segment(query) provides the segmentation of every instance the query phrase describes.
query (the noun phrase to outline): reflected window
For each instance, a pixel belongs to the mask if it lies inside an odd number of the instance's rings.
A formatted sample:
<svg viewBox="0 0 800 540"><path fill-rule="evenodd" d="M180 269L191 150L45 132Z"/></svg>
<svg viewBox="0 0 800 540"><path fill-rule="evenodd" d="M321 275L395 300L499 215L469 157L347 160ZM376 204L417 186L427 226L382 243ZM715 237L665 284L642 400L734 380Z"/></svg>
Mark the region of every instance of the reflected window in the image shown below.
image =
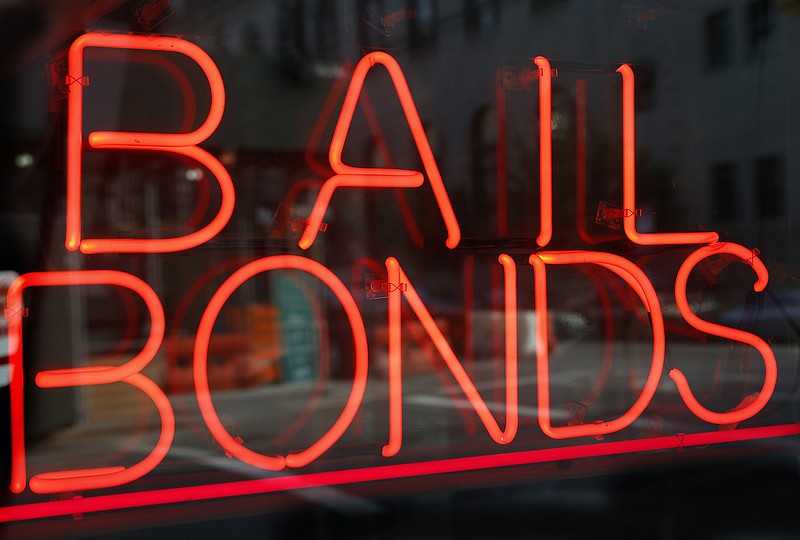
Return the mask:
<svg viewBox="0 0 800 540"><path fill-rule="evenodd" d="M497 0L465 0L464 8L465 10L465 28L468 35L481 35L493 31L499 25L500 19L500 7Z"/></svg>
<svg viewBox="0 0 800 540"><path fill-rule="evenodd" d="M769 0L752 0L747 7L747 37L748 51L750 58L755 58L763 51L771 31L771 20L772 16Z"/></svg>
<svg viewBox="0 0 800 540"><path fill-rule="evenodd" d="M735 220L739 211L738 204L738 180L737 169L735 165L731 163L716 164L711 169L711 183L713 194L712 194L716 216L720 221L731 221Z"/></svg>
<svg viewBox="0 0 800 540"><path fill-rule="evenodd" d="M714 12L708 15L705 20L704 28L705 32L706 54L705 61L706 69L711 70L715 70L724 68L730 65L732 61L732 48L731 29L732 19L730 11L726 9Z"/></svg>
<svg viewBox="0 0 800 540"><path fill-rule="evenodd" d="M317 57L322 58L336 58L338 54L337 48L339 27L336 7L338 4L329 0L317 0L315 4L315 36Z"/></svg>
<svg viewBox="0 0 800 540"><path fill-rule="evenodd" d="M434 47L437 41L439 29L439 9L438 0L415 0L414 4L414 16L410 21L409 46L413 49L428 49Z"/></svg>
<svg viewBox="0 0 800 540"><path fill-rule="evenodd" d="M779 156L769 156L756 159L755 170L757 194L757 203L758 219L764 219L782 217L785 212L785 199L786 195L783 180L781 160Z"/></svg>
<svg viewBox="0 0 800 540"><path fill-rule="evenodd" d="M489 105L484 105L473 114L470 124L470 162L472 199L474 211L479 215L484 212L487 205L488 190L486 186L491 184L495 178L497 165L495 116L495 112Z"/></svg>
<svg viewBox="0 0 800 540"><path fill-rule="evenodd" d="M307 57L308 53L305 36L306 27L305 22L306 15L304 2L292 2L282 1L279 5L278 26L279 46L282 53L290 58L301 57Z"/></svg>
<svg viewBox="0 0 800 540"><path fill-rule="evenodd" d="M635 84L636 98L635 105L638 112L649 111L655 109L656 105L657 71L658 68L656 63L650 60L646 61L637 62L634 67L635 71Z"/></svg>

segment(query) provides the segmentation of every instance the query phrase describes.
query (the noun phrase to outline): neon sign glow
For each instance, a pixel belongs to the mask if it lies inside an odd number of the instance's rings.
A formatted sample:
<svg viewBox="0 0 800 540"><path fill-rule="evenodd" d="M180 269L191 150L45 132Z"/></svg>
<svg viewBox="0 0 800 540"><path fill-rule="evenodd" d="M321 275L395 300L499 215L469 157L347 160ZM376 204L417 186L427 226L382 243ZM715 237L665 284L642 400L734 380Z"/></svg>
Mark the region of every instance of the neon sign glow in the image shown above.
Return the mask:
<svg viewBox="0 0 800 540"><path fill-rule="evenodd" d="M421 186L424 180L420 172L395 169L364 168L349 166L343 163L341 155L354 113L367 73L377 64L383 65L389 73L433 191L448 234L446 244L451 249L457 246L461 237L460 228L414 102L401 68L394 58L384 52L373 52L365 56L356 66L336 125L329 152L329 163L335 175L325 182L315 202L306 227L299 241L299 246L305 250L313 244L334 190L340 187L385 188L415 188Z"/></svg>
<svg viewBox="0 0 800 540"><path fill-rule="evenodd" d="M193 367L195 384L202 415L215 438L226 450L239 459L256 467L271 470L281 470L287 467L302 467L319 457L337 441L351 423L360 405L366 385L367 377L367 339L361 314L347 287L328 269L316 261L292 255L279 255L253 261L236 271L217 291L203 314L197 333ZM355 353L355 370L353 386L343 411L329 431L307 449L296 454L275 457L265 456L248 449L233 438L219 420L212 403L207 374L207 351L214 324L219 313L226 301L241 284L256 274L277 269L296 269L314 275L332 290L343 306L353 333Z"/></svg>
<svg viewBox="0 0 800 540"><path fill-rule="evenodd" d="M66 249L83 253L155 253L188 250L209 241L223 228L233 213L235 190L230 176L221 162L197 146L211 135L220 122L224 107L224 83L213 61L200 48L181 39L97 33L79 37L69 51L69 85ZM158 385L140 373L159 351L166 328L161 300L147 283L127 273L112 270L33 272L17 278L9 288L7 316L11 349L12 492L57 493L98 489L129 483L155 469L169 451L175 431L175 420L170 401ZM195 337L193 375L199 407L209 432L230 455L257 468L273 471L307 466L330 449L352 424L360 408L367 381L368 345L361 309L346 286L324 265L306 257L286 254L235 263L238 267L215 292L205 309ZM526 255L534 273L538 420L542 433L553 439L596 437L622 431L640 417L656 393L663 372L666 341L662 308L653 286L644 272L631 261L608 252L547 250ZM244 283L260 273L284 269L304 272L319 280L336 297L344 311L353 336L353 384L343 409L331 427L306 449L293 454L268 456L246 447L226 430L214 407L208 377L208 349L215 322L227 300ZM160 239L83 239L81 228L81 169L83 137L83 58L86 47L179 53L192 58L201 68L212 90L209 115L198 129L188 133L93 132L86 138L90 148L112 151L158 151L186 156L209 168L223 191L221 208L209 224L183 237ZM143 299L150 316L150 333L143 349L124 365L42 371L34 379L41 389L123 382L139 388L155 405L160 415L161 435L153 451L135 466L45 472L27 479L23 399L23 291L32 287L100 285L111 285L128 289ZM619 418L555 427L551 421L547 281L547 265L597 265L615 274L635 293L649 317L654 347L649 372L637 398ZM337 188L419 188L428 178L447 232L446 247L453 249L460 243L460 228L406 80L397 61L385 52L372 52L355 66L328 152L332 175L322 183L298 244L305 251L314 244L332 196ZM34 503L0 508L0 522L325 486L581 458L800 434L800 423L782 425L562 446L555 448L381 466L228 483L86 497L80 499ZM405 299L494 443L511 444L519 432L517 262L507 253L497 258L503 276L504 308L505 427L501 428L396 257L386 259L389 372L389 437L381 452L387 460L401 452L403 437L402 382L402 306ZM623 184L624 230L629 240L640 245L705 244L684 259L673 289L680 314L696 331L752 346L762 357L766 372L761 390L732 412L713 412L699 403L682 371L674 368L668 373L687 408L698 418L712 425L736 424L757 415L770 400L776 387L777 365L771 346L751 333L704 321L694 314L685 295L689 274L704 259L722 254L732 255L751 266L757 277L754 290L763 290L770 276L755 252L737 244L719 243L717 233L638 233L635 222L635 169L633 69L622 64ZM388 70L425 171L358 167L343 164L341 155L367 73L378 63ZM541 248L549 244L552 234L551 67L546 57L532 59L539 70L540 228L536 241ZM364 270L384 270L374 261L365 258L354 265L354 280ZM608 342L600 384L608 377ZM604 288L600 301L606 308L611 302ZM606 334L613 336L613 317L606 324ZM332 97L324 107L332 110Z"/></svg>
<svg viewBox="0 0 800 540"><path fill-rule="evenodd" d="M67 156L67 214L65 247L70 251L79 250L83 253L159 253L186 250L209 241L223 229L233 212L235 196L233 183L227 170L215 157L197 146L215 131L222 118L225 102L224 84L216 64L201 48L182 39L167 37L90 33L79 37L70 48L68 82L70 90L68 100ZM208 81L211 93L210 113L200 127L189 133L92 132L87 139L89 146L96 149L150 151L171 153L185 156L207 167L218 181L222 194L220 210L210 223L201 229L182 237L159 239L83 239L81 229L81 207L83 120L84 52L89 47L158 51L183 54L193 59L200 66Z"/></svg>
<svg viewBox="0 0 800 540"><path fill-rule="evenodd" d="M164 333L165 321L162 305L156 293L142 280L125 272L96 270L90 271L43 272L24 274L14 281L8 291L9 336L17 344L10 359L11 422L12 426L11 443L12 454L11 491L20 494L26 486L26 457L24 424L23 345L22 332L23 294L26 288L43 286L114 285L128 288L143 299L149 311L151 324L148 340L138 355L120 366L83 367L38 372L35 379L36 385L45 388L91 385L125 382L138 388L154 402L160 414L162 430L157 446L147 457L134 466L127 469L123 467L45 473L34 476L30 481L31 490L37 493L55 493L79 489L93 489L115 486L130 482L153 470L167 453L171 445L175 429L174 415L167 396L154 382L140 373L154 357L161 345Z"/></svg>

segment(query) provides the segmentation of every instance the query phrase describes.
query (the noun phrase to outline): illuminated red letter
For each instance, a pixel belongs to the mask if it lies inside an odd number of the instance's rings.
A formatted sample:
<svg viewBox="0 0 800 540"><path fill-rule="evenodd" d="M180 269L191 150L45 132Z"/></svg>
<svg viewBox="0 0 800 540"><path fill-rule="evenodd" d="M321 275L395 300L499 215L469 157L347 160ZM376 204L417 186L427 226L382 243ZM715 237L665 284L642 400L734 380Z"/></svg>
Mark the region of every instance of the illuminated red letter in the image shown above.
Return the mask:
<svg viewBox="0 0 800 540"><path fill-rule="evenodd" d="M224 110L225 94L221 76L212 59L199 47L184 40L170 37L93 33L80 36L70 47L67 81L70 90L68 100L66 246L69 250L79 250L84 253L119 252L171 252L189 249L208 241L221 231L228 221L233 211L235 195L232 181L225 167L210 154L196 145L207 139L218 126ZM200 127L188 133L93 132L88 137L89 147L100 149L158 151L186 156L207 167L220 184L222 198L220 210L208 225L185 236L159 239L83 239L81 227L81 203L83 124L83 86L89 82L83 71L84 51L88 47L145 50L180 53L190 57L201 67L210 85L211 101L209 115Z"/></svg>
<svg viewBox="0 0 800 540"><path fill-rule="evenodd" d="M38 387L49 388L104 384L124 382L140 389L154 402L160 414L162 427L160 437L155 448L147 457L131 467L112 467L62 471L37 474L30 479L30 490L37 493L54 493L110 487L130 482L146 474L159 464L171 446L175 428L174 415L168 399L160 388L140 372L152 359L160 347L164 335L165 321L162 305L156 294L145 282L134 276L123 272L107 270L26 273L14 281L8 292L9 339L16 345L10 358L11 374L11 435L12 451L11 491L17 493L23 492L26 482L26 461L23 398L23 356L22 337L23 293L26 288L41 286L113 285L128 288L140 296L147 306L151 319L150 334L144 347L135 358L119 366L99 366L72 368L39 372L34 380Z"/></svg>
<svg viewBox="0 0 800 540"><path fill-rule="evenodd" d="M540 175L539 181L540 187L540 231L536 241L540 247L547 246L552 236L552 96L552 73L549 61L544 56L538 56L533 60L539 69L539 97Z"/></svg>
<svg viewBox="0 0 800 540"><path fill-rule="evenodd" d="M342 161L341 154L367 73L376 64L382 64L387 70L393 83L434 194L448 234L446 245L452 249L460 242L460 229L412 96L400 66L393 57L383 52L372 52L361 59L354 71L332 139L329 151L329 161L335 175L326 181L317 197L306 227L299 241L299 246L306 250L313 244L334 191L343 187L376 188L415 188L422 185L423 177L420 172L400 169L366 168L347 166Z"/></svg>
<svg viewBox="0 0 800 540"><path fill-rule="evenodd" d="M499 261L503 266L505 274L506 382L506 430L501 429L439 328L396 259L390 258L386 260L389 284L389 372L390 394L390 434L388 444L383 447L383 456L393 456L399 451L402 443L402 368L401 323L402 296L406 299L420 322L494 441L500 444L510 443L516 436L518 423L517 331L516 270L515 264L509 255L499 255Z"/></svg>
<svg viewBox="0 0 800 540"><path fill-rule="evenodd" d="M635 187L636 181L635 158L635 129L634 76L633 71L629 65L623 64L617 70L622 78L623 161L623 204L624 208L623 227L626 235L632 242L643 245L688 244L710 243L718 241L718 234L714 232L655 233L651 234L639 233L636 229L636 206Z"/></svg>
<svg viewBox="0 0 800 540"><path fill-rule="evenodd" d="M710 423L719 424L734 424L748 419L756 414L766 405L773 393L777 379L777 367L775 357L769 345L753 334L702 320L693 313L689 305L686 295L687 280L692 270L699 262L713 255L726 254L734 255L751 266L758 277L753 289L758 292L763 291L768 281L768 272L762 261L750 250L738 244L722 242L702 247L689 255L682 265L676 277L675 292L676 303L683 318L693 327L708 334L747 344L758 350L764 361L766 371L763 385L761 390L753 401L739 409L723 413L712 412L701 405L694 396L684 375L678 368L670 370L669 375L675 383L682 398L691 411L698 417Z"/></svg>
<svg viewBox="0 0 800 540"><path fill-rule="evenodd" d="M650 281L644 273L631 262L619 256L601 252L577 251L554 252L540 252L530 256L530 264L534 267L535 293L537 367L538 410L539 424L544 433L553 438L558 439L585 436L596 436L620 431L635 421L648 405L657 389L664 363L665 345L665 335L663 317L658 299ZM621 416L613 420L573 426L553 427L550 422L550 392L549 373L546 264L586 264L586 263L599 265L615 273L627 283L639 296L646 308L650 312L654 343L653 355L649 374L641 393L631 408Z"/></svg>
<svg viewBox="0 0 800 540"><path fill-rule="evenodd" d="M368 345L362 317L355 301L346 287L328 268L313 260L293 255L277 255L256 260L242 267L227 279L214 294L202 316L196 336L193 366L196 391L201 413L213 436L222 447L240 460L257 467L269 470L282 470L285 466L300 467L313 461L330 448L342 435L352 421L360 405L366 387L368 363ZM231 436L221 422L216 412L211 396L207 372L208 348L212 331L217 318L225 303L241 284L257 274L278 269L294 269L306 272L320 279L334 294L342 305L353 332L355 356L355 365L353 386L342 413L330 429L317 441L308 448L296 454L284 456L266 456L247 448Z"/></svg>

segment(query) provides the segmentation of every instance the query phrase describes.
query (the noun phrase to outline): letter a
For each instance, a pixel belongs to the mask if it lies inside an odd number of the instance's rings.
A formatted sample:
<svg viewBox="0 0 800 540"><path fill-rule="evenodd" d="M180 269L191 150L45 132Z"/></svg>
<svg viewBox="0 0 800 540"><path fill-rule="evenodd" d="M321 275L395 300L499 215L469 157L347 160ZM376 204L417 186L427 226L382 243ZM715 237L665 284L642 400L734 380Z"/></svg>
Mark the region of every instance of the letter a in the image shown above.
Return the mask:
<svg viewBox="0 0 800 540"><path fill-rule="evenodd" d="M388 71L396 91L413 138L432 188L447 231L446 245L451 249L458 245L460 238L460 228L414 102L401 68L393 57L383 52L372 52L361 59L355 68L334 132L329 151L329 161L335 175L325 181L314 204L306 227L299 241L299 246L304 250L313 245L334 191L338 188L416 188L423 184L423 176L420 172L400 169L368 168L353 167L343 164L341 155L359 97L367 74L375 64L382 64Z"/></svg>

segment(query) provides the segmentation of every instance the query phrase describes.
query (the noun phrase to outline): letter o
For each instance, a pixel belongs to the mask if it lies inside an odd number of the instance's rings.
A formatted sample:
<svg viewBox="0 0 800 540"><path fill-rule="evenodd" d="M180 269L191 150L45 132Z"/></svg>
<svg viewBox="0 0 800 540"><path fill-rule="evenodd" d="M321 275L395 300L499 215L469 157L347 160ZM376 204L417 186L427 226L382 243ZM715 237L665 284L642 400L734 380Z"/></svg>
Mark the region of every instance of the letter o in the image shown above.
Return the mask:
<svg viewBox="0 0 800 540"><path fill-rule="evenodd" d="M313 461L325 452L341 437L352 421L361 403L366 386L368 366L368 347L365 328L361 314L354 299L347 288L327 267L316 261L295 255L275 255L256 260L241 267L225 281L213 295L202 316L196 336L193 361L193 370L196 394L202 416L217 442L232 455L244 462L259 468L270 470L280 470L286 467L302 467ZM246 281L257 274L280 269L292 269L307 272L322 281L335 295L344 309L353 333L355 358L354 382L348 399L341 414L330 429L319 439L305 450L285 456L267 456L246 448L229 434L220 421L211 398L207 373L208 347L213 328L221 310L232 294Z"/></svg>

